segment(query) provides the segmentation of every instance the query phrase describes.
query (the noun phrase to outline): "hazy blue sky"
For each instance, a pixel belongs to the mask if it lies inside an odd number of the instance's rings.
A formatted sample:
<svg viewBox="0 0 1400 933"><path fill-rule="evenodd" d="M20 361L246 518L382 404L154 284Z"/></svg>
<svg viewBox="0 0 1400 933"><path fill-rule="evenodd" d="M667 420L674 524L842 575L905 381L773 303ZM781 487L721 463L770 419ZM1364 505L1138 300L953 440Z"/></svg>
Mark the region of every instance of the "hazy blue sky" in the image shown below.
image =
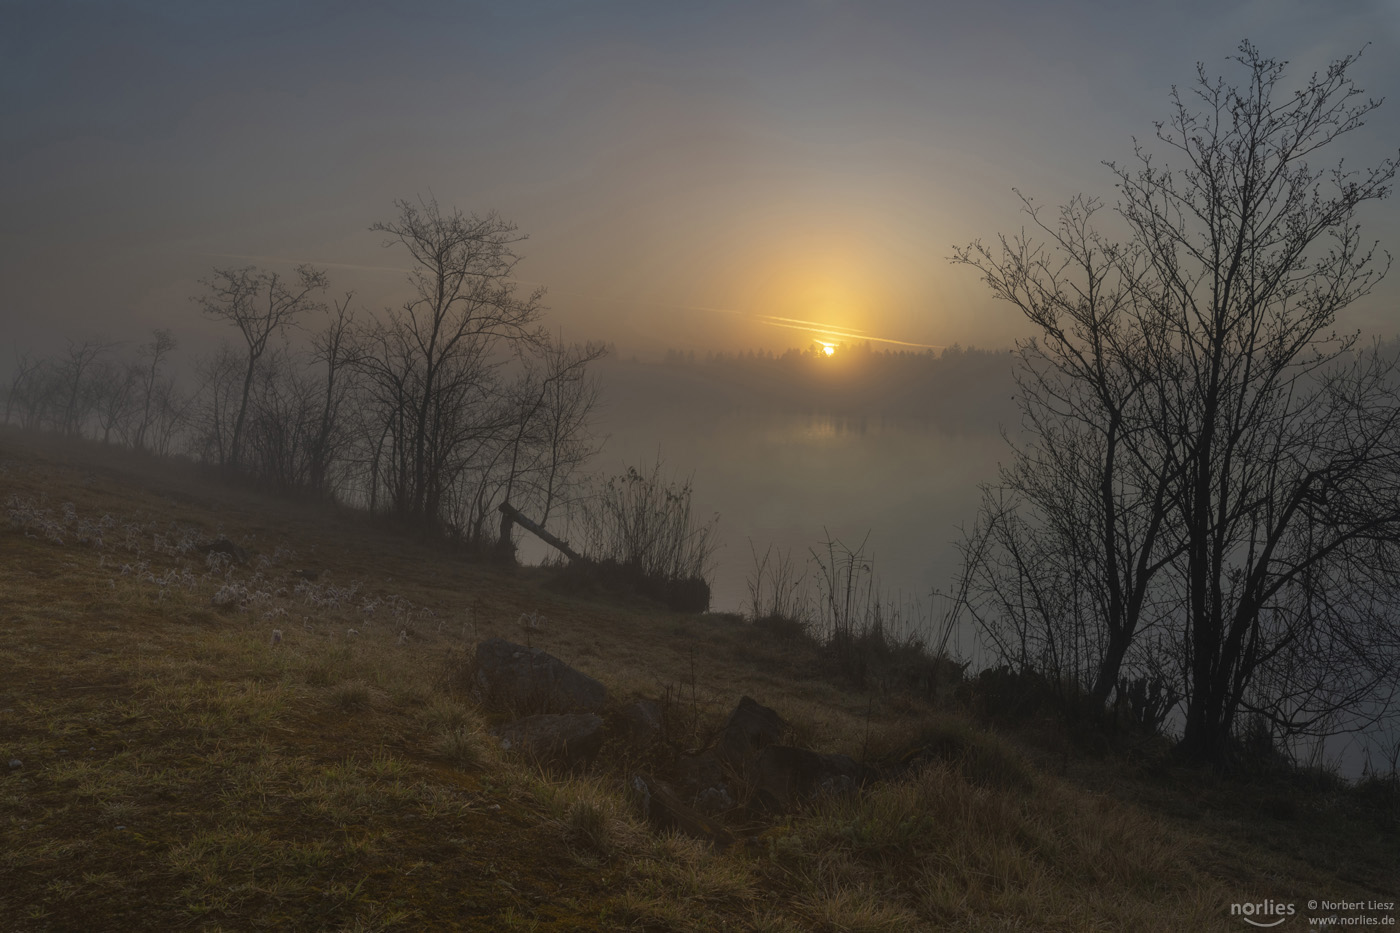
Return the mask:
<svg viewBox="0 0 1400 933"><path fill-rule="evenodd" d="M1173 83L1188 85L1199 59L1215 74L1238 75L1226 60L1243 37L1304 75L1370 42L1355 75L1370 94L1391 98L1371 125L1344 144L1349 159L1373 164L1400 144L1400 2L1380 0L1220 2L780 2L258 3L28 3L0 1L0 321L5 345L37 348L58 335L139 338L152 326L168 325L195 342L214 329L188 301L214 265L316 263L370 308L397 302L403 257L384 249L369 224L393 216L393 199L430 196L467 210L497 209L529 235L520 275L548 287L552 322L570 336L612 338L625 348L804 346L811 335L758 321L758 315L814 320L916 344L1007 344L1022 328L1013 313L989 302L972 272L947 265L951 245L1020 227L1013 185L1051 205L1080 190L1113 200L1112 177L1100 160L1131 158L1133 136L1149 139ZM1396 282L1391 282L1353 320L1386 332L1400 331ZM1366 233L1400 253L1400 213L1390 200L1362 215Z"/></svg>

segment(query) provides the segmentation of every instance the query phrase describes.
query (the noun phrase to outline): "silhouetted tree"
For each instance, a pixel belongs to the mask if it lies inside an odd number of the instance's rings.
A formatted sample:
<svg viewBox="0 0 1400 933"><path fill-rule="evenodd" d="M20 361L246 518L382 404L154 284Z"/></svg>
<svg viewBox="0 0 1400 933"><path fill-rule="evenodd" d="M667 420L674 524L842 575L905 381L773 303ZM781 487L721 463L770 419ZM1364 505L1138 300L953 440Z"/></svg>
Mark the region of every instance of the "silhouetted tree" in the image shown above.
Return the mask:
<svg viewBox="0 0 1400 933"><path fill-rule="evenodd" d="M972 578L991 615L984 626L1005 661L1050 673L1072 690L1087 690L1101 704L1109 698L1132 643L1164 608L1154 599L1153 582L1180 550L1167 529L1167 501L1174 468L1144 438L1144 425L1151 420L1150 369L1139 306L1146 262L1138 245L1108 243L1093 230L1094 201L1076 197L1060 213L1056 226L1049 226L1027 199L1026 211L1049 240L1048 248L1021 237L1001 239L999 257L979 244L956 253L955 260L979 267L995 295L1018 306L1040 333L1017 347L1018 401L1030 443L1014 447L1017 457L1003 469L1000 485L984 490L980 532L994 544ZM961 359L966 354L956 345L944 351L943 359Z"/></svg>
<svg viewBox="0 0 1400 933"><path fill-rule="evenodd" d="M108 355L115 345L107 338L90 338L78 341L68 339L65 352L55 369L54 389L56 393L55 427L63 433L78 436L82 434L83 424L94 406L97 394L93 376L100 362Z"/></svg>
<svg viewBox="0 0 1400 933"><path fill-rule="evenodd" d="M506 391L512 424L495 445L489 465L481 474L472 519L474 535L484 539L489 520L502 500L530 510L540 525L545 526L561 499L567 500L578 468L598 450L587 428L599 395L596 381L588 374L588 367L607 353L605 345L595 342L571 345L546 341L522 361L522 372Z"/></svg>
<svg viewBox="0 0 1400 933"><path fill-rule="evenodd" d="M319 408L317 382L309 373L297 354L286 347L266 353L258 365L249 399L243 459L245 469L282 491L305 489L310 483L311 460Z"/></svg>
<svg viewBox="0 0 1400 933"><path fill-rule="evenodd" d="M194 299L204 313L213 318L226 321L239 329L247 348L241 392L228 444L222 451L221 465L238 468L240 447L256 367L274 333L280 333L300 315L315 305L314 294L327 288L326 274L308 265L300 265L292 279L283 278L280 273L263 271L250 267L235 269L215 269L212 278L201 282L208 292Z"/></svg>
<svg viewBox="0 0 1400 933"><path fill-rule="evenodd" d="M243 367L237 354L226 341L222 341L213 353L198 360L195 370L198 381L191 416L195 436L193 442L198 456L222 465L230 461L232 430L241 396L240 380Z"/></svg>
<svg viewBox="0 0 1400 933"><path fill-rule="evenodd" d="M567 506L577 470L598 451L599 445L588 429L599 398L599 387L596 379L588 371L588 367L609 352L603 344L595 342L567 345L560 343L548 345L545 352L538 404L531 411L537 426L538 446L537 465L533 473L536 498L540 506L540 524L545 525L558 504Z"/></svg>
<svg viewBox="0 0 1400 933"><path fill-rule="evenodd" d="M1051 237L1047 246L1004 237L997 252L975 243L953 257L981 270L994 294L1015 304L1036 328L1037 338L1021 345L1024 424L1031 438L991 495L1009 508L986 513L983 529L1015 519L985 580L1006 615L1029 603L1051 606L1040 629L1052 641L1067 613L1081 612L1085 643L1097 652L1095 695L1106 696L1115 655L1152 638L1170 648L1187 704L1181 750L1192 758L1221 762L1241 712L1284 735L1358 726L1388 709L1400 654L1400 409L1394 360L1333 331L1338 312L1369 292L1385 270L1361 240L1354 216L1362 203L1387 196L1396 161L1364 171L1310 168L1307 158L1358 126L1380 102L1363 100L1348 73L1357 56L1344 57L1291 93L1282 90L1283 67L1244 42L1237 58L1249 78L1238 90L1199 71L1192 104L1173 91L1171 118L1157 126L1157 138L1182 162L1162 167L1140 146L1135 169L1115 167L1126 242L1116 242L1093 231L1093 201L1072 201L1052 228L1027 201L1031 219Z"/></svg>
<svg viewBox="0 0 1400 933"><path fill-rule="evenodd" d="M360 349L356 339L355 316L349 308L354 293L347 292L342 299L327 310L326 326L312 336L313 360L325 366L320 416L311 445L309 482L312 488L323 495L331 496L335 493L330 480L331 469L345 442L344 417L353 367L360 361Z"/></svg>
<svg viewBox="0 0 1400 933"><path fill-rule="evenodd" d="M169 355L176 347L176 342L169 329L155 329L151 342L142 346L139 376L139 388L141 403L141 410L132 441L132 446L139 450L145 449L147 442L147 436L160 413L159 406L161 391L160 372Z"/></svg>
<svg viewBox="0 0 1400 933"><path fill-rule="evenodd" d="M42 415L43 384L47 377L47 361L33 358L27 353L20 353L16 359L16 365L6 395L6 423L16 418L18 424L27 429L38 428Z"/></svg>
<svg viewBox="0 0 1400 933"><path fill-rule="evenodd" d="M367 332L360 365L375 395L378 442L373 457L372 501L381 481L387 486L395 511L404 518L432 525L440 523L451 488L478 446L510 423L500 408L497 375L502 345L537 343L541 339L537 327L542 289L520 297L513 275L519 259L513 248L522 240L515 227L492 212L482 216L442 211L434 200L416 203L397 201L398 217L370 228L387 235L385 246L402 246L415 263L409 275L413 296Z"/></svg>
<svg viewBox="0 0 1400 933"><path fill-rule="evenodd" d="M90 380L93 407L101 433L101 439L104 444L111 443L114 432L119 439L129 434L129 427L134 415L135 394L139 375L135 367L130 363L105 357L99 359L93 370Z"/></svg>

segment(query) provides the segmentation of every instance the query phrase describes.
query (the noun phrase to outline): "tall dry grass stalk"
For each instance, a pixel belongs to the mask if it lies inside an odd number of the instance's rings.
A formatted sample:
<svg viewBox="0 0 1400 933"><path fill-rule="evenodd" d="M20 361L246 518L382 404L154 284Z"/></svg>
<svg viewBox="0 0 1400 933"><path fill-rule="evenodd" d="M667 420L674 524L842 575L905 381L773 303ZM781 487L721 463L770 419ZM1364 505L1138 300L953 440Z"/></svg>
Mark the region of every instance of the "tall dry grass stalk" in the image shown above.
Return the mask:
<svg viewBox="0 0 1400 933"><path fill-rule="evenodd" d="M708 578L711 559L718 546L716 530L718 515L706 522L694 513L692 479L666 478L660 458L648 468L627 467L624 473L607 478L581 506L586 555L598 562L612 562L646 576L667 581Z"/></svg>

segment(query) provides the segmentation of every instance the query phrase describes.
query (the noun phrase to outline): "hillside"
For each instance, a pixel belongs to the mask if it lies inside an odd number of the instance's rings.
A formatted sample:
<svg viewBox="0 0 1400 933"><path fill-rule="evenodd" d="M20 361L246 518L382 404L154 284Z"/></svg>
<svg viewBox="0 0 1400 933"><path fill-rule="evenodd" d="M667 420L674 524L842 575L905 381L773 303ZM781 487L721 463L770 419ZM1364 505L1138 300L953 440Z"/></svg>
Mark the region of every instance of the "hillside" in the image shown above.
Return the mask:
<svg viewBox="0 0 1400 933"><path fill-rule="evenodd" d="M674 616L643 601L564 592L547 570L492 567L313 503L293 502L216 483L192 465L0 430L0 927L16 930L830 930L1248 930L1231 904L1296 903L1296 915L1275 929L1308 929L1309 899L1394 902L1400 894L1400 812L1393 792L1363 797L1325 776L1229 780L1173 767L1159 743L1073 738L1050 722L1024 722L992 734L955 706L891 684L869 693L850 689L827 671L812 645L728 616ZM726 846L649 826L625 791L632 774L711 743L743 695L779 711L800 745L874 762L911 748L940 752L853 794L824 795L780 813L743 812ZM472 696L473 646L492 635L541 648L603 682L609 693L604 750L584 773L557 774L502 749L489 730L511 717ZM623 705L640 696L658 702L667 724L657 748L629 746L616 729ZM1395 923L1394 907L1340 912Z"/></svg>

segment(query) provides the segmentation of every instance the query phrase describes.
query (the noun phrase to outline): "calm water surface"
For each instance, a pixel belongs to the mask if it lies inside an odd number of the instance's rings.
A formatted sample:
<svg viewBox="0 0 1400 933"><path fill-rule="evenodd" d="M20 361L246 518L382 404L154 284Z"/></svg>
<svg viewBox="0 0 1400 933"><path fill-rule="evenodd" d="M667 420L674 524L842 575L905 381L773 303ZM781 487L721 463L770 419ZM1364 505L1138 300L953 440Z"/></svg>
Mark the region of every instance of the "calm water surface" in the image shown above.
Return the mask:
<svg viewBox="0 0 1400 933"><path fill-rule="evenodd" d="M933 588L949 589L958 564L959 523L971 523L975 515L979 483L991 479L1008 448L993 426L985 433L953 434L916 420L737 410L708 416L659 411L643 415L634 410L621 417L605 417L600 426L609 436L597 467L606 473L619 472L625 464L652 464L659 453L670 472L693 476L694 501L698 515L718 514L721 548L716 555L711 607L718 612L744 610L754 563L750 543L761 553L770 545L804 556L831 536L854 548L863 542L885 592L907 599L926 597Z"/></svg>

